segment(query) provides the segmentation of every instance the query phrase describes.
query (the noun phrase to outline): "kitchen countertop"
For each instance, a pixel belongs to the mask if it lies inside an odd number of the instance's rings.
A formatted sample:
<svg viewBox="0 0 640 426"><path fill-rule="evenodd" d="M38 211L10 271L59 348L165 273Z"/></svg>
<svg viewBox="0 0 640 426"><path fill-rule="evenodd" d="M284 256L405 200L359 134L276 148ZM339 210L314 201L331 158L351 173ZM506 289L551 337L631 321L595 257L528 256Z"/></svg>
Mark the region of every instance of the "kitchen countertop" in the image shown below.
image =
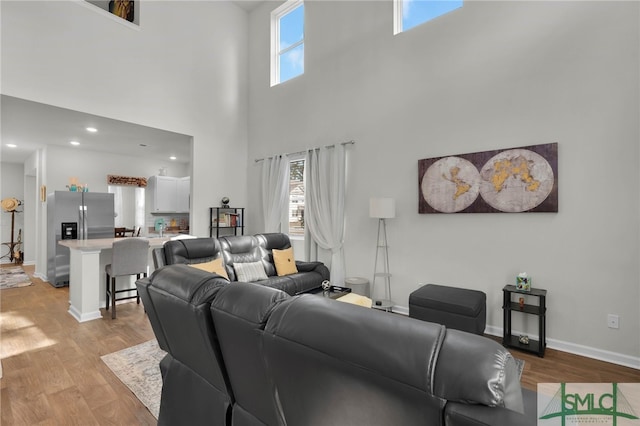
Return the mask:
<svg viewBox="0 0 640 426"><path fill-rule="evenodd" d="M124 239L122 238L104 238L102 239L67 240L59 240L58 243L71 249L86 251L108 249L112 248L114 242ZM171 236L158 237L150 236L148 237L134 237L137 238L143 238L148 240L151 248L161 247L165 242L170 240ZM133 236L128 238L134 238Z"/></svg>

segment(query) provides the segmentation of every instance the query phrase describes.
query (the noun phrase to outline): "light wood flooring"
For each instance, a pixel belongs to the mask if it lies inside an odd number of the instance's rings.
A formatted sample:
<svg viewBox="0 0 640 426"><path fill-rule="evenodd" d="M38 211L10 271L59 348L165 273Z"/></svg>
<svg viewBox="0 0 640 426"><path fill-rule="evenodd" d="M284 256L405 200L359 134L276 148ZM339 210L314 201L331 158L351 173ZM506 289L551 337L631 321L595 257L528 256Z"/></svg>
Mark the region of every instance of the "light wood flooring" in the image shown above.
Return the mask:
<svg viewBox="0 0 640 426"><path fill-rule="evenodd" d="M150 340L154 335L143 308L135 303L118 303L117 320L111 320L110 313L101 319L79 324L68 312L68 287L56 288L36 278L32 278L33 286L0 290L0 357L4 376L0 380L0 425L155 425L156 421L152 415L102 361L100 356ZM34 266L24 266L24 270L31 276Z"/></svg>
<svg viewBox="0 0 640 426"><path fill-rule="evenodd" d="M142 306L135 303L118 303L117 319L113 320L103 312L104 318L80 324L68 314L68 288L55 288L45 282L33 277L33 286L0 291L0 357L4 374L0 382L0 425L150 425L156 423L155 419L130 391L111 372L99 357L149 340L154 336ZM640 371L547 348L544 358L514 350L513 355L526 361L522 381L524 387L535 390L538 382L640 382ZM33 274L34 266L23 266L28 275Z"/></svg>

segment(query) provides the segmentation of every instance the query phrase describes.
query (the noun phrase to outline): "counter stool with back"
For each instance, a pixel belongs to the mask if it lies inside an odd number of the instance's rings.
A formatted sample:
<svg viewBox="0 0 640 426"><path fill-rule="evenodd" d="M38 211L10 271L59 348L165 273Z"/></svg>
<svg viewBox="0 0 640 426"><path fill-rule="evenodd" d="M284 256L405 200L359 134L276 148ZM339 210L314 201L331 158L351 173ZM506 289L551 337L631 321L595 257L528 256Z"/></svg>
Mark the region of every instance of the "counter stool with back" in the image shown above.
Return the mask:
<svg viewBox="0 0 640 426"><path fill-rule="evenodd" d="M105 267L106 277L106 309L108 312L111 301L112 307L112 319L116 319L116 301L121 300L136 298L139 305L140 299L136 287L128 287L118 290L116 288L116 277L135 275L139 280L142 276L147 277L148 262L149 242L147 239L137 238L123 238L113 242L112 255L112 262ZM130 295L118 298L117 293L129 293L134 291L135 295Z"/></svg>

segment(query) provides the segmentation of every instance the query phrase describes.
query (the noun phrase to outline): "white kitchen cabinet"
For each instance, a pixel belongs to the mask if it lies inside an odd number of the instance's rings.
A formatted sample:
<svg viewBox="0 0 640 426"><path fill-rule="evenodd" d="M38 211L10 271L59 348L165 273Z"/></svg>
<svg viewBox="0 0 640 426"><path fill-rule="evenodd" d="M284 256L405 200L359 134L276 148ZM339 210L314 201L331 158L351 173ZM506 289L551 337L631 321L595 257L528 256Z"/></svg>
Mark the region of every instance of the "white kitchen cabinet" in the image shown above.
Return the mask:
<svg viewBox="0 0 640 426"><path fill-rule="evenodd" d="M183 177L177 179L177 199L176 204L177 212L189 212L190 208L190 177Z"/></svg>
<svg viewBox="0 0 640 426"><path fill-rule="evenodd" d="M190 177L180 178L165 176L153 176L148 179L147 186L147 202L148 210L152 213L164 213L189 212L189 197Z"/></svg>

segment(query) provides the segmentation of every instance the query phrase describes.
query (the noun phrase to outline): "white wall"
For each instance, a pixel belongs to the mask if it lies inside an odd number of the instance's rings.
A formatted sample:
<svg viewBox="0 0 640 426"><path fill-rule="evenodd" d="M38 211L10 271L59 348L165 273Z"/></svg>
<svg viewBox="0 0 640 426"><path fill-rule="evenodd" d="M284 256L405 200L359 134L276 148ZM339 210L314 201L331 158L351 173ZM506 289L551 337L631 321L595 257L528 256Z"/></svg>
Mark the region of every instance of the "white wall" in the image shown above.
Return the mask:
<svg viewBox="0 0 640 426"><path fill-rule="evenodd" d="M189 175L188 165L181 163L170 163L142 157L136 157L68 148L51 145L46 148L46 153L48 167L47 182L48 182L47 191L67 191L66 185L69 185L69 177L77 177L80 184L88 184L90 192L108 192L107 175L119 175L123 176L148 177L158 174L159 169L162 165L167 168L167 176L173 176L180 177Z"/></svg>
<svg viewBox="0 0 640 426"><path fill-rule="evenodd" d="M388 222L393 300L406 308L409 295L421 283L436 283L478 289L487 293L489 331L500 333L502 326L502 286L513 283L517 272L528 271L535 286L548 289L547 332L551 346L640 367L639 200L639 5L635 2L466 2L462 9L393 37L391 1L306 1L305 75L275 87L269 87L269 14L279 3L269 2L250 15L250 86L249 159L354 139L356 143L350 150L347 202L346 243L347 276L372 277L375 252L376 221L368 218L368 199L374 196L396 197L398 217ZM418 215L418 159L546 143L559 143L559 213ZM249 224L259 222L259 166L249 165ZM607 329L607 313L616 313L621 317L619 330ZM517 328L532 335L537 334L534 321L518 321Z"/></svg>
<svg viewBox="0 0 640 426"><path fill-rule="evenodd" d="M200 2L167 1L140 2L140 28L120 23L104 11L76 1L32 1L28 2L1 2L1 91L8 95L193 136L192 189L192 233L208 236L208 207L217 205L224 194L240 206L246 203L247 123L247 13L234 4L220 1ZM36 185L45 184L50 188L61 183L43 180ZM89 183L91 190L98 189L95 184Z"/></svg>
<svg viewBox="0 0 640 426"><path fill-rule="evenodd" d="M18 97L176 132L193 136L194 193L201 195L194 197L194 224L203 232L207 231L208 205L216 205L224 193L241 203L245 200L246 134L246 28L247 22L246 13L230 2L143 2L140 13L141 25L136 31L74 1L36 2L2 2L2 93Z"/></svg>

